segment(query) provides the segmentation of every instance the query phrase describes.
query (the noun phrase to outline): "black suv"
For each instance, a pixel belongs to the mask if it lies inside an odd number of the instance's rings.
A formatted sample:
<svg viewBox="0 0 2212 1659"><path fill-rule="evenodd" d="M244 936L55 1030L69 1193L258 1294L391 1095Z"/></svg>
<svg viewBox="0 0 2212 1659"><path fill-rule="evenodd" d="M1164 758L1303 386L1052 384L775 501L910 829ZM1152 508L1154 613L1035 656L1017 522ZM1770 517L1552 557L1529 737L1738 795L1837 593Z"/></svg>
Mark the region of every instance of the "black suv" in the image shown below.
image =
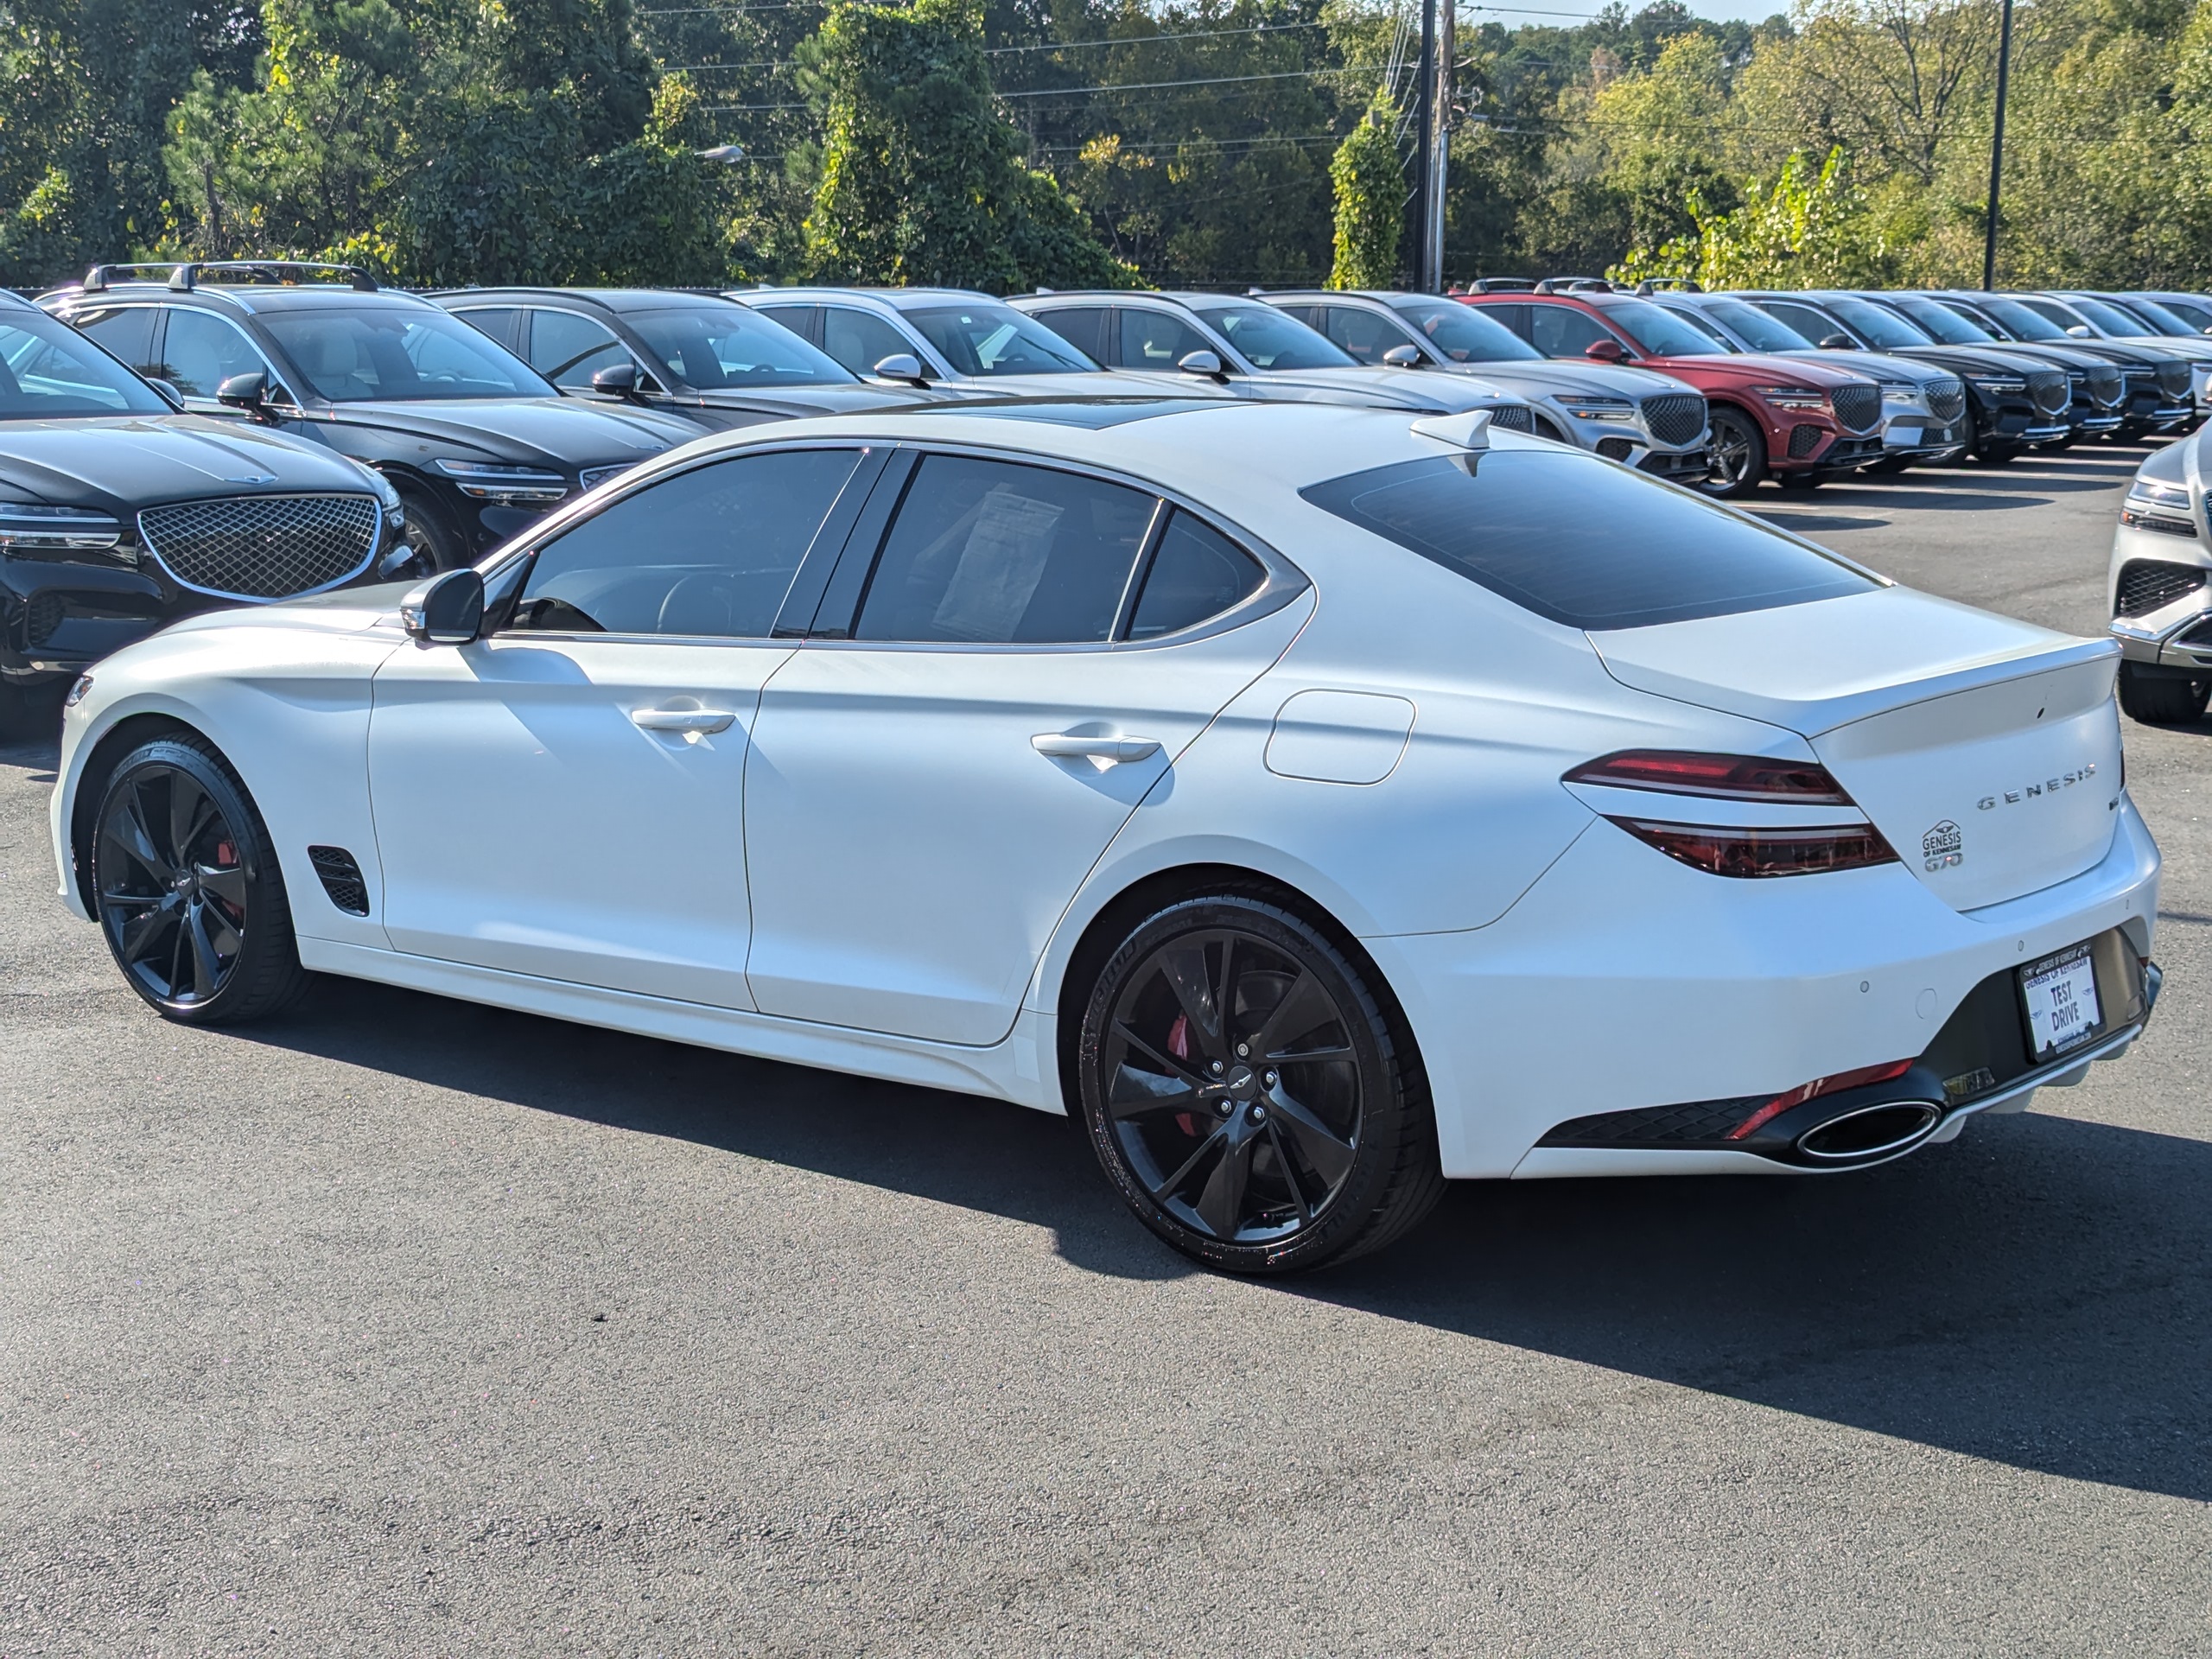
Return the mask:
<svg viewBox="0 0 2212 1659"><path fill-rule="evenodd" d="M2003 340L1966 312L1920 292L1866 292L1859 296L1903 316L1941 344L1974 349L1997 348L2006 355L2062 369L2069 377L2071 402L2067 414L2075 438L2101 437L2120 430L2125 423L2128 400L2126 381L2120 365L2094 353L2061 346Z"/></svg>
<svg viewBox="0 0 2212 1659"><path fill-rule="evenodd" d="M719 296L638 289L474 288L429 294L431 301L482 330L569 394L624 401L684 418L703 431L716 431L778 420L964 400L974 395L953 388L870 385L803 338L759 312Z"/></svg>
<svg viewBox="0 0 2212 1659"><path fill-rule="evenodd" d="M12 722L31 686L67 677L180 615L229 603L264 601L378 578L391 563L408 563L396 492L373 473L332 452L260 429L181 413L169 398L92 342L14 295L0 293L0 726Z"/></svg>
<svg viewBox="0 0 2212 1659"><path fill-rule="evenodd" d="M646 410L615 408L567 397L503 346L427 301L385 289L353 268L283 262L228 262L158 266L95 266L81 284L41 296L39 302L143 373L172 385L188 408L252 423L321 443L375 468L397 486L406 509L409 539L426 564L441 570L472 562L571 495L700 433L696 425Z"/></svg>
<svg viewBox="0 0 2212 1659"><path fill-rule="evenodd" d="M2071 335L2012 296L1974 289L1936 293L1936 300L1974 321L2007 344L2006 347L2056 347L2102 359L2121 369L2126 393L2122 424L2114 436L2130 442L2154 431L2170 430L2192 417L2195 412L2190 393L2192 378L2188 364L2175 354L2139 343Z"/></svg>

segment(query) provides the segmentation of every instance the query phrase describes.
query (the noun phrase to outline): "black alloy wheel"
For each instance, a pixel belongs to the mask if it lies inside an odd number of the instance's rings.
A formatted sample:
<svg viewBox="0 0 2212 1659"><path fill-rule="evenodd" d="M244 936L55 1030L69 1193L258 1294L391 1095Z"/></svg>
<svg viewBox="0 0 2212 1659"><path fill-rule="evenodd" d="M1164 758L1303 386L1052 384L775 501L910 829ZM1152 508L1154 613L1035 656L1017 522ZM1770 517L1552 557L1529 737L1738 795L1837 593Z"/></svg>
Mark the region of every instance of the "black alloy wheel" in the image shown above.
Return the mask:
<svg viewBox="0 0 2212 1659"><path fill-rule="evenodd" d="M1283 1273L1363 1254L1393 1241L1424 1215L1442 1191L1434 1126L1417 1058L1359 968L1308 922L1258 896L1230 893L1181 902L1139 925L1100 972L1080 1032L1078 1059L1085 1126L1106 1173L1142 1220L1169 1243L1212 1267L1241 1273Z"/></svg>
<svg viewBox="0 0 2212 1659"><path fill-rule="evenodd" d="M111 952L132 988L164 1016L186 1023L208 1026L257 1019L287 1003L304 984L282 879L260 819L230 769L213 750L191 739L167 738L151 741L127 756L111 776L97 812L91 847L97 913Z"/></svg>
<svg viewBox="0 0 2212 1659"><path fill-rule="evenodd" d="M408 488L400 492L405 518L404 543L414 551L416 573L424 575L442 573L470 563L465 538L444 509L419 489Z"/></svg>
<svg viewBox="0 0 2212 1659"><path fill-rule="evenodd" d="M1750 416L1726 406L1714 405L1710 411L1710 450L1711 469L1702 488L1708 493L1726 499L1749 494L1767 474L1767 453L1764 435Z"/></svg>

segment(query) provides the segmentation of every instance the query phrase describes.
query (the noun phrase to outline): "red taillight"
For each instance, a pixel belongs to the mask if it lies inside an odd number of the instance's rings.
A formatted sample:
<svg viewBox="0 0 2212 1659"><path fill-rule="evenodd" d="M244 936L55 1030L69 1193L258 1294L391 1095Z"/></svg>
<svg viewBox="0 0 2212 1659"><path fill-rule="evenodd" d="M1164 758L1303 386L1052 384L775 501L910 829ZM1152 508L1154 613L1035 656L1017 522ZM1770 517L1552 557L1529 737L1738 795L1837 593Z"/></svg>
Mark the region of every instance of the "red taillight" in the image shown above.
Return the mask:
<svg viewBox="0 0 2212 1659"><path fill-rule="evenodd" d="M1858 1069L1815 1080L1766 1102L1727 1135L1730 1141L1744 1141L1782 1113L1814 1098L1854 1088L1892 1080L1904 1075L1915 1062L1908 1059Z"/></svg>
<svg viewBox="0 0 2212 1659"><path fill-rule="evenodd" d="M1566 773L1564 781L1689 795L1812 805L1852 805L1849 796L1826 769L1819 764L1770 758L1688 752L1624 751L1589 762Z"/></svg>
<svg viewBox="0 0 2212 1659"><path fill-rule="evenodd" d="M1833 872L1896 861L1897 856L1878 830L1867 823L1798 828L1738 828L1691 825L1611 817L1610 821L1655 848L1694 868L1723 877L1755 878Z"/></svg>

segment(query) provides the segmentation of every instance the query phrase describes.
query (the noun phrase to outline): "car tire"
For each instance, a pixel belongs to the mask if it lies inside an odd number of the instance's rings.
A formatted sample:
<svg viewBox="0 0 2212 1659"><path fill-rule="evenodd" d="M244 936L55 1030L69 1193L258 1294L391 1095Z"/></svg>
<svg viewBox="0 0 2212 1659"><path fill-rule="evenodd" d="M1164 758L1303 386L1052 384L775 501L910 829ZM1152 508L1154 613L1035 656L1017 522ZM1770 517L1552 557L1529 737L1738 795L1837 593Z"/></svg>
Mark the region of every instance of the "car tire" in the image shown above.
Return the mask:
<svg viewBox="0 0 2212 1659"><path fill-rule="evenodd" d="M1784 490L1808 492L1817 488L1827 480L1821 475L1808 472L1777 474L1775 481Z"/></svg>
<svg viewBox="0 0 2212 1659"><path fill-rule="evenodd" d="M1735 499L1751 493L1768 474L1767 451L1764 435L1751 416L1724 405L1714 405L1710 411L1710 450L1713 468L1703 486L1707 493L1723 499Z"/></svg>
<svg viewBox="0 0 2212 1659"><path fill-rule="evenodd" d="M1313 925L1263 893L1225 891L1170 904L1138 924L1100 969L1086 1001L1077 1046L1082 1122L1109 1179L1142 1222L1173 1247L1214 1269L1274 1275L1344 1261L1393 1243L1424 1217L1443 1191L1435 1126L1423 1068L1401 1016L1374 975Z"/></svg>
<svg viewBox="0 0 2212 1659"><path fill-rule="evenodd" d="M159 1014L181 1024L205 1026L245 1023L274 1014L296 998L308 979L298 957L282 874L265 827L239 779L217 750L194 737L163 737L135 748L111 773L94 816L90 848L95 914L124 980Z"/></svg>
<svg viewBox="0 0 2212 1659"><path fill-rule="evenodd" d="M441 573L472 563L465 537L443 507L419 489L404 488L399 492L406 519L405 543L415 551L417 573L426 575Z"/></svg>
<svg viewBox="0 0 2212 1659"><path fill-rule="evenodd" d="M1910 458L1903 456L1891 456L1880 459L1869 463L1859 470L1866 475L1890 476L1904 473L1912 463Z"/></svg>
<svg viewBox="0 0 2212 1659"><path fill-rule="evenodd" d="M2157 725L2187 724L2202 719L2212 697L2212 680L2189 679L2147 673L2137 664L2121 663L2117 690L2121 710L2140 723Z"/></svg>

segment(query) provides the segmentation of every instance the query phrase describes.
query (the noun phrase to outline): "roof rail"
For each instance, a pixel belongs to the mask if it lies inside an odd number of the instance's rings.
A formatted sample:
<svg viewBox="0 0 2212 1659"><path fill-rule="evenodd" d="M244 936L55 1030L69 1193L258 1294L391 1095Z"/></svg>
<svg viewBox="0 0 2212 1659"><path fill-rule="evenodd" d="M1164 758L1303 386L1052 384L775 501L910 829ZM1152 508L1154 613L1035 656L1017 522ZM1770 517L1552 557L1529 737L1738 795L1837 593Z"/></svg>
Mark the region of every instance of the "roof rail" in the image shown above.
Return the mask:
<svg viewBox="0 0 2212 1659"><path fill-rule="evenodd" d="M1537 284L1534 280L1507 277L1492 277L1476 280L1467 284L1467 291L1478 294L1516 292L1531 292L1536 289Z"/></svg>
<svg viewBox="0 0 2212 1659"><path fill-rule="evenodd" d="M122 280L136 280L127 274L142 271L163 273L171 287L190 289L190 279L179 280L188 267L175 262L128 262L96 264L90 267L79 287L86 292L103 292L119 274Z"/></svg>
<svg viewBox="0 0 2212 1659"><path fill-rule="evenodd" d="M257 285L296 285L311 281L344 280L355 291L377 292L379 286L373 276L359 267L331 262L284 258L181 262L124 262L92 265L80 286L86 292L104 291L120 273L124 280L151 280L131 277L128 272L166 272L168 287L175 291L192 291L202 276ZM317 278L306 273L330 273Z"/></svg>
<svg viewBox="0 0 2212 1659"><path fill-rule="evenodd" d="M1705 291L1700 283L1693 279L1675 277L1650 277L1638 282L1632 291L1638 296L1648 296L1664 291L1677 291L1689 293L1701 293Z"/></svg>
<svg viewBox="0 0 2212 1659"><path fill-rule="evenodd" d="M1545 279L1534 284L1534 292L1543 295L1581 293L1608 293L1616 291L1616 285L1603 277L1572 276L1562 276Z"/></svg>

